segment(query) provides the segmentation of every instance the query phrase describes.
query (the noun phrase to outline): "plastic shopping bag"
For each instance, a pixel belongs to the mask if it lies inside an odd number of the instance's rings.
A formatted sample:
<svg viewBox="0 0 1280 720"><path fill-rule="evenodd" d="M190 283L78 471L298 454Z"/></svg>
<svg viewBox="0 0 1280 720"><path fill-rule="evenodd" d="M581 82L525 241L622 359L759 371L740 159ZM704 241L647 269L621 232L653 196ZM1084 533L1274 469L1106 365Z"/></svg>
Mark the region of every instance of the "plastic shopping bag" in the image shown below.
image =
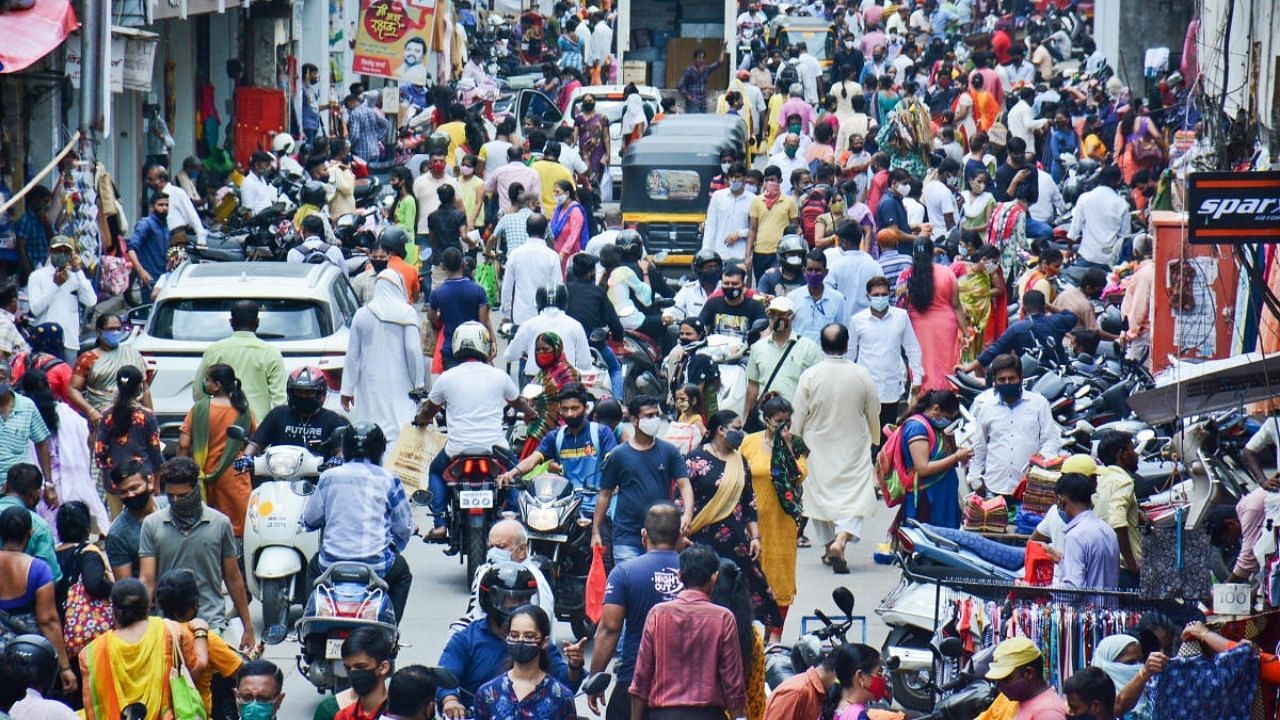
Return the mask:
<svg viewBox="0 0 1280 720"><path fill-rule="evenodd" d="M590 621L597 624L602 616L607 577L604 564L604 546L594 546L593 551L593 556L586 582L585 595L585 614Z"/></svg>

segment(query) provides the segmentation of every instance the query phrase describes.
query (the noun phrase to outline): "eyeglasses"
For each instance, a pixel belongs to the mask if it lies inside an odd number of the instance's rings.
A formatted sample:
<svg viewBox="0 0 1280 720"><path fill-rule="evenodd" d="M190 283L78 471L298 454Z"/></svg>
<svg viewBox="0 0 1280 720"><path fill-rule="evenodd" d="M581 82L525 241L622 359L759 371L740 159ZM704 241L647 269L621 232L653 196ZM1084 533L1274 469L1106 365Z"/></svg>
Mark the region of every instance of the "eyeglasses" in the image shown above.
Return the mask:
<svg viewBox="0 0 1280 720"><path fill-rule="evenodd" d="M519 642L536 643L540 642L543 638L541 635L535 632L519 633L512 632L507 634L507 640L513 642Z"/></svg>
<svg viewBox="0 0 1280 720"><path fill-rule="evenodd" d="M247 695L243 694L238 691L234 693L238 703L245 704L253 702L275 703L279 696L278 694L272 695L268 697L261 696Z"/></svg>

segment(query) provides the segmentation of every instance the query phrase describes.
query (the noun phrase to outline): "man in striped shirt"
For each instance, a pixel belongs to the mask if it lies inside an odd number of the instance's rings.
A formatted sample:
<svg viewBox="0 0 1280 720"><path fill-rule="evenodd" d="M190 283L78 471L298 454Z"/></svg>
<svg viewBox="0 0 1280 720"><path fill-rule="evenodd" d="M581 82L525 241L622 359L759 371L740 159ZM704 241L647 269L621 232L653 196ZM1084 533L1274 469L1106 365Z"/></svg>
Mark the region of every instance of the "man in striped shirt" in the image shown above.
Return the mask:
<svg viewBox="0 0 1280 720"><path fill-rule="evenodd" d="M880 252L878 260L881 267L883 276L888 279L890 286L890 297L895 297L899 275L912 264L910 255L898 252L898 234L892 230L881 230L877 235L877 242Z"/></svg>

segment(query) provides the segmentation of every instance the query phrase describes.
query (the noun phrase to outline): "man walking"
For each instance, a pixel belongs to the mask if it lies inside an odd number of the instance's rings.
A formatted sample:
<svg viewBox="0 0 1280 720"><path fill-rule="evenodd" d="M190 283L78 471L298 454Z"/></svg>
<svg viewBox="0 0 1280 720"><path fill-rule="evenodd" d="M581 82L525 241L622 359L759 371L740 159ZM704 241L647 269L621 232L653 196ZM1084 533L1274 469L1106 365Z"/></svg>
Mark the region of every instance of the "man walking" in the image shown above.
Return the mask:
<svg viewBox="0 0 1280 720"><path fill-rule="evenodd" d="M134 231L128 243L128 256L131 264L144 288L151 288L157 279L166 272L170 235L167 223L167 216L169 209L169 196L158 193L151 197L150 214L135 225Z"/></svg>
<svg viewBox="0 0 1280 720"><path fill-rule="evenodd" d="M720 59L708 66L705 50L699 48L693 52L693 63L685 69L678 84L677 89L685 100L687 113L704 113L706 108L707 81L710 74L714 72L723 64L724 60Z"/></svg>
<svg viewBox="0 0 1280 720"><path fill-rule="evenodd" d="M915 397L923 381L922 352L906 310L890 306L889 279L878 275L867 282L867 291L871 306L856 313L850 319L850 359L867 370L875 382L881 405L879 421L881 429L886 424L896 423L906 384L906 373L909 367L911 379L909 401ZM902 358L905 353L908 363L904 364Z"/></svg>
<svg viewBox="0 0 1280 720"><path fill-rule="evenodd" d="M849 331L844 325L833 324L823 328L821 344L825 359L801 375L794 403L793 433L800 435L811 450L805 489L806 497L805 508L819 539L827 548L822 560L838 574L849 573L844 549L849 541L858 542L862 534L863 518L873 510L875 478L869 448L880 443L880 402L874 381L868 372L848 359Z"/></svg>
<svg viewBox="0 0 1280 720"><path fill-rule="evenodd" d="M428 318L431 325L430 333L442 330L442 338L451 340L454 330L464 322L473 321L479 322L492 330L487 294L483 287L465 275L463 254L457 247L450 247L443 252L441 263L447 275L446 280L432 290L429 300ZM457 364L452 355L451 342L444 342L440 352L445 371Z"/></svg>
<svg viewBox="0 0 1280 720"><path fill-rule="evenodd" d="M348 127L351 146L354 155L368 162L377 161L382 154L380 142L386 137L390 125L389 121L375 110L374 105L378 91L369 91L364 100L354 95L348 97L347 104L350 109L348 115Z"/></svg>
<svg viewBox="0 0 1280 720"><path fill-rule="evenodd" d="M766 310L772 332L752 344L747 369L747 382L744 417L751 418L755 407L766 394L776 392L789 401L793 399L801 376L806 370L820 362L822 357L817 344L794 331L792 324L795 314L795 305L789 297L781 296L771 300Z"/></svg>
<svg viewBox="0 0 1280 720"><path fill-rule="evenodd" d="M264 418L272 408L285 403L287 375L281 351L256 336L259 325L259 306L254 300L239 300L232 305L230 315L231 335L211 345L204 353L192 383L193 400L199 401L204 398L204 380L208 367L221 362L231 366L240 382L254 418Z"/></svg>
<svg viewBox="0 0 1280 720"><path fill-rule="evenodd" d="M356 310L352 319L341 387L341 404L344 411L350 413L353 421L368 421L382 427L389 446L394 446L402 427L413 418L416 406L408 393L425 385L425 369L422 351L420 321L417 311L408 304L400 276L389 268L380 273L375 281L374 298L369 304Z"/></svg>
<svg viewBox="0 0 1280 720"><path fill-rule="evenodd" d="M1054 419L1048 401L1038 393L1023 389L1021 363L1016 355L998 355L991 363L993 387L980 394L973 403L972 412L976 429L973 439L974 455L968 472L970 477L979 477L988 493L1012 496L1021 477L1022 471L1033 454L1052 457L1057 455L1061 444L1061 428Z"/></svg>
<svg viewBox="0 0 1280 720"><path fill-rule="evenodd" d="M729 711L731 718L743 715L746 706L743 661L734 617L731 611L711 602L709 596L717 581L720 559L709 546L695 545L682 551L679 558L680 578L684 587L674 600L656 605L645 620L631 686L631 717L652 720L721 720Z"/></svg>
<svg viewBox="0 0 1280 720"><path fill-rule="evenodd" d="M813 342L816 347L820 339L821 329L830 323L838 323L848 317L845 298L838 290L825 283L828 273L827 257L824 251L816 248L808 251L805 257L804 272L805 286L790 291L787 296L795 306L794 328L797 333Z"/></svg>
<svg viewBox="0 0 1280 720"><path fill-rule="evenodd" d="M529 239L509 254L504 272L501 293L501 309L504 317L510 318L518 327L537 315L536 293L539 288L559 283L563 280L559 255L552 247L554 238L549 242L545 237L547 229L547 221L544 215L530 215L526 225Z"/></svg>

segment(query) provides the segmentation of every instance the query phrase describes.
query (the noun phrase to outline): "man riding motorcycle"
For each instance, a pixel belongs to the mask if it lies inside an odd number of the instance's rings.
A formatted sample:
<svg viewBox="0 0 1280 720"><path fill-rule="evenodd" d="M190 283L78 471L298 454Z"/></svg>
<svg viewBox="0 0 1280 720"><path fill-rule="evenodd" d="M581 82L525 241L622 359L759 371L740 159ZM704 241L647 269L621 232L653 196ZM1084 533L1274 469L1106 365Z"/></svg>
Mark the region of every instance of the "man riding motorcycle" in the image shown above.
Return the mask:
<svg viewBox="0 0 1280 720"><path fill-rule="evenodd" d="M453 457L468 452L489 453L495 446L507 448L508 443L503 430L503 412L507 405L522 413L529 423L536 419L536 410L520 394L514 383L507 374L489 364L493 349L493 340L487 328L479 322L471 321L459 325L452 336L452 354L459 364L445 371L433 384L428 398L420 409L414 421L418 425L427 425L441 409L448 409L449 432L445 447L436 455L429 468L429 486L432 496L431 505L434 527L427 537L433 540L447 537L446 516L449 505L449 495L444 473Z"/></svg>
<svg viewBox="0 0 1280 720"><path fill-rule="evenodd" d="M399 478L379 465L386 448L386 439L381 429L374 423L358 422L343 433L342 452L344 463L322 473L300 520L307 530L323 530L320 551L310 562L309 573L312 584L333 562L352 561L365 563L386 581L398 624L403 617L412 581L412 573L401 553L412 535L413 519L403 486Z"/></svg>
<svg viewBox="0 0 1280 720"><path fill-rule="evenodd" d="M756 290L772 297L786 295L795 289L805 286L804 263L808 248L803 237L796 234L788 234L781 238L777 251L778 265L765 272L757 283Z"/></svg>
<svg viewBox="0 0 1280 720"><path fill-rule="evenodd" d="M722 274L723 262L719 254L712 250L704 249L696 253L692 262L693 279L685 283L674 297L674 305L663 312L664 325L681 321L687 317L698 317L708 297L719 288Z"/></svg>
<svg viewBox="0 0 1280 720"><path fill-rule="evenodd" d="M324 407L328 392L328 383L319 368L304 366L291 373L286 385L287 403L271 410L258 426L240 458L234 464L237 470L247 470L253 466L252 458L269 447L277 445L289 445L302 447L328 461L336 456L340 448L327 443L336 430L349 426L349 422L341 415Z"/></svg>

